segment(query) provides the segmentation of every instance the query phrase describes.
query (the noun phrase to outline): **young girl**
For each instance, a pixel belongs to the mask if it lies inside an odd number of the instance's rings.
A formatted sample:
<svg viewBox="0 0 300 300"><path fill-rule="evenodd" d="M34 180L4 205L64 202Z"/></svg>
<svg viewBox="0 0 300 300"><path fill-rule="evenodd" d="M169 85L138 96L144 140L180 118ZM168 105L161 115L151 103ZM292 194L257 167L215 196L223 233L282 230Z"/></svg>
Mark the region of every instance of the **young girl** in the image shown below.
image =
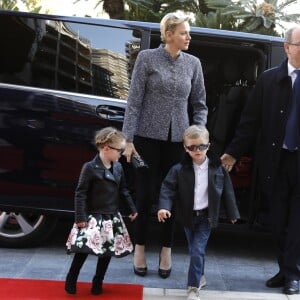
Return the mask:
<svg viewBox="0 0 300 300"><path fill-rule="evenodd" d="M75 254L65 282L65 289L68 294L76 294L76 286L77 280L80 270L88 255L89 254L94 254L98 256L96 271L92 284L91 294L102 294L102 282L109 264L112 256L121 257L127 255L133 251L133 247L127 230L119 211L119 201L125 199L132 213L128 216L132 222L137 217L137 211L128 190L125 185L125 180L122 167L118 160L124 150L126 141L123 133L111 127L107 127L97 132L95 136L95 143L99 153L93 160L84 164L81 171L78 184L75 193L75 223L72 229L66 244L68 252L74 252Z"/></svg>

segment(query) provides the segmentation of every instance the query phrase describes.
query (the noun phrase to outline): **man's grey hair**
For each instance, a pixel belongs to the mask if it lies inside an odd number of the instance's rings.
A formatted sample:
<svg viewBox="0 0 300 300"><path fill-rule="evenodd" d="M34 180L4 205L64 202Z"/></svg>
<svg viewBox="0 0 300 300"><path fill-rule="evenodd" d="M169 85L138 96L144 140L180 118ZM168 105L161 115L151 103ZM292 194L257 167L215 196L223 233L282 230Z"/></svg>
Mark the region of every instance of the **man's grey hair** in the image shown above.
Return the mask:
<svg viewBox="0 0 300 300"><path fill-rule="evenodd" d="M294 30L298 28L300 28L299 26L294 26L287 30L284 36L284 42L289 43L293 42L292 41L292 35Z"/></svg>

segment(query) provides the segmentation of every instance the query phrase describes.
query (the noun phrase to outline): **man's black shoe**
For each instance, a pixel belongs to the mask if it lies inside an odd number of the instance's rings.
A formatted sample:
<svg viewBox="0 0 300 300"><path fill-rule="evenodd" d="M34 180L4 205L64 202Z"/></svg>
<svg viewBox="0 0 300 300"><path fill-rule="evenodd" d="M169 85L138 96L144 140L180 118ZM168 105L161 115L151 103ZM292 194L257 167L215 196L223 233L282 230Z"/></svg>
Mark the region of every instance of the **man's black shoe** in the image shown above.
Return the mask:
<svg viewBox="0 0 300 300"><path fill-rule="evenodd" d="M283 287L285 284L285 279L283 274L279 272L280 273L278 273L274 276L268 280L266 282L266 286L270 288L274 288Z"/></svg>
<svg viewBox="0 0 300 300"><path fill-rule="evenodd" d="M283 293L286 294L291 295L300 293L299 292L299 281L297 280L287 280L285 283L283 290Z"/></svg>

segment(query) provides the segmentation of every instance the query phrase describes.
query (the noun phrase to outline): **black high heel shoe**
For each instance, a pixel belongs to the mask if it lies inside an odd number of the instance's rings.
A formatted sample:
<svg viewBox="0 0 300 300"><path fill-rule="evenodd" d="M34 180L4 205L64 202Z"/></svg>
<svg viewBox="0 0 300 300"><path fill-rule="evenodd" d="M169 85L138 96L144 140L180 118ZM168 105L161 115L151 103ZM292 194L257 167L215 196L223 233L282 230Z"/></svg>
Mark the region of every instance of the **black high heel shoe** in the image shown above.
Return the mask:
<svg viewBox="0 0 300 300"><path fill-rule="evenodd" d="M142 276L145 276L147 273L147 267L139 267L133 266L134 272L136 275L144 277Z"/></svg>
<svg viewBox="0 0 300 300"><path fill-rule="evenodd" d="M145 266L146 267L136 267L134 263L133 264L134 273L139 276L145 276L147 273L147 269L145 255L145 247L144 245L140 245L137 244L135 245L134 260L135 263L135 256L137 253L137 261L139 261L139 263L144 262Z"/></svg>
<svg viewBox="0 0 300 300"><path fill-rule="evenodd" d="M161 269L160 266L161 257L159 255L159 263L158 274L161 278L165 279L169 277L171 273L172 268L171 267L168 269ZM161 256L161 253L160 254Z"/></svg>
<svg viewBox="0 0 300 300"><path fill-rule="evenodd" d="M170 276L171 272L171 270L172 268L167 269L167 270L159 268L158 271L159 276L164 279L168 278Z"/></svg>

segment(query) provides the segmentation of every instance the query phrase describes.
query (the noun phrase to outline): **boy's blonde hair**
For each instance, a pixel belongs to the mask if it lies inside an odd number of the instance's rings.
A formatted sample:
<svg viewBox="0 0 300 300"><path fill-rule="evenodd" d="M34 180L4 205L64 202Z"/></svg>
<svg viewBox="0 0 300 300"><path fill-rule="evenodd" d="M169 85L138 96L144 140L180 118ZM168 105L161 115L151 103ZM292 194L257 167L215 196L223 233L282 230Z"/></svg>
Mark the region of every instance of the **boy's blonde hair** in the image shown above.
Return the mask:
<svg viewBox="0 0 300 300"><path fill-rule="evenodd" d="M167 13L162 19L160 23L161 40L162 42L166 42L166 32L169 31L174 32L177 26L178 25L182 23L187 21L188 22L190 21L190 17L181 13Z"/></svg>
<svg viewBox="0 0 300 300"><path fill-rule="evenodd" d="M115 144L120 143L125 140L126 140L125 135L120 131L115 128L111 127L107 127L100 130L95 133L95 137L94 141L97 148L101 148L108 144Z"/></svg>
<svg viewBox="0 0 300 300"><path fill-rule="evenodd" d="M205 141L209 142L209 133L205 126L193 125L192 125L186 129L183 136L183 140L185 143L186 139L196 139L200 137L204 139Z"/></svg>

